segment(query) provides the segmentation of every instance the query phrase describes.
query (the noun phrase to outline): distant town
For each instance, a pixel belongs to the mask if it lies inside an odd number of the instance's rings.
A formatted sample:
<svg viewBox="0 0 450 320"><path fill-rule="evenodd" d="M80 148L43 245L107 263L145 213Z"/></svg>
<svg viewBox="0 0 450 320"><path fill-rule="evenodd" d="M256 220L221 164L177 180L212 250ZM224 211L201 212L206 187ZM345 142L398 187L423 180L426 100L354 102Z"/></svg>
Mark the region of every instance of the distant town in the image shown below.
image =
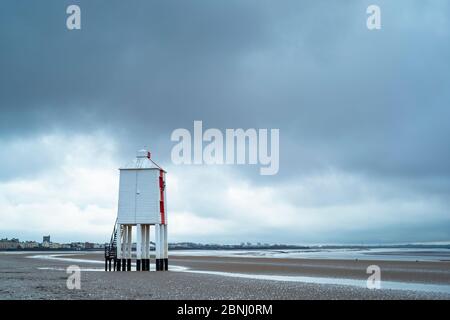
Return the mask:
<svg viewBox="0 0 450 320"><path fill-rule="evenodd" d="M104 248L106 244L102 244L87 242L80 242L62 243L52 242L50 235L44 236L42 242L32 241L21 241L17 238L7 239L9 238L0 239L0 250L100 250Z"/></svg>
<svg viewBox="0 0 450 320"><path fill-rule="evenodd" d="M87 250L104 250L106 243L81 242L61 243L51 241L50 235L48 235L43 237L42 242L32 241L21 241L17 238L7 239L9 238L0 239L0 250L12 250L10 251L19 250L59 250L63 251L65 250L69 251L76 250L74 251ZM216 244L206 244L187 242L182 242L178 243L169 243L169 250L186 250L193 249L202 250L206 249L211 250L222 250L245 249L306 249L310 247L293 245L260 243L243 242L239 244L224 245ZM137 244L133 243L133 248L134 250ZM150 242L151 247L154 247L154 243Z"/></svg>

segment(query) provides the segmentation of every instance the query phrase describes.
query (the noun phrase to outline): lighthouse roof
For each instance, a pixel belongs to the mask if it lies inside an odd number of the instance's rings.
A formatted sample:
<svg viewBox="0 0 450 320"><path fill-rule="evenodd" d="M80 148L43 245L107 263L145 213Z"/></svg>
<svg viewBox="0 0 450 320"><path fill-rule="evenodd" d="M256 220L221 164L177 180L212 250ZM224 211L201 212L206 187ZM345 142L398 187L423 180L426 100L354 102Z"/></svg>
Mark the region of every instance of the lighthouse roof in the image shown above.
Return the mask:
<svg viewBox="0 0 450 320"><path fill-rule="evenodd" d="M151 159L151 154L148 150L144 149L140 149L142 150L138 150L136 154L136 158L131 161L124 166L119 169L122 170L126 170L147 169L153 169L162 170L165 172L162 168Z"/></svg>

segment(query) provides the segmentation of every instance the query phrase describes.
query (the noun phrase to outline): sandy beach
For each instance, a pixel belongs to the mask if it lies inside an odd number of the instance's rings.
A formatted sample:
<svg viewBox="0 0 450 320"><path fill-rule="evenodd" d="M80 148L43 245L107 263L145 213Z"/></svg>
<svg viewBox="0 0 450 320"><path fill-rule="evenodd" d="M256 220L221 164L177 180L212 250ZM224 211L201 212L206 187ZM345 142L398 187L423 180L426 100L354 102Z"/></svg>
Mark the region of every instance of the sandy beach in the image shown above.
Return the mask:
<svg viewBox="0 0 450 320"><path fill-rule="evenodd" d="M171 272L103 272L102 254L97 252L72 253L0 252L0 299L450 299L450 261L388 261L320 259L289 259L267 258L175 255L170 257ZM380 266L382 273L382 289L370 290L361 285L367 278L366 267L375 263ZM70 265L78 265L81 269L81 290L69 290L66 286L67 277L66 268ZM401 289L383 288L383 284L400 285ZM433 290L434 286L443 289Z"/></svg>

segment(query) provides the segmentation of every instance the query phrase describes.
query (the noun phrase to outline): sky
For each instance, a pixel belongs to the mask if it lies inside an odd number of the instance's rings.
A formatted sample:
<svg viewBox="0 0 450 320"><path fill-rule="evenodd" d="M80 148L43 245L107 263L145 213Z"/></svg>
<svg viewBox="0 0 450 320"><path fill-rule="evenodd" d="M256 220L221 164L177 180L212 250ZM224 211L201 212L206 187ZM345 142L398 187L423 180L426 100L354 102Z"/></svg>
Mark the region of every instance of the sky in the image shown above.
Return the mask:
<svg viewBox="0 0 450 320"><path fill-rule="evenodd" d="M360 1L241 0L87 1L46 0L42 1L2 0L0 6L0 237L17 237L23 240L42 240L42 236L50 234L55 242L85 241L104 242L109 240L117 212L119 168L134 158L136 150L146 147L152 152L152 158L167 170L169 242L235 243L248 242L305 244L318 243L395 243L450 240L450 58L450 2L443 0ZM180 127L192 131L195 120L202 121L205 129L251 128L280 129L279 170L276 175L259 175L259 165L175 165L171 158L171 133ZM76 3L81 9L81 30L68 30L66 7ZM381 8L381 30L368 30L366 9L373 3Z"/></svg>

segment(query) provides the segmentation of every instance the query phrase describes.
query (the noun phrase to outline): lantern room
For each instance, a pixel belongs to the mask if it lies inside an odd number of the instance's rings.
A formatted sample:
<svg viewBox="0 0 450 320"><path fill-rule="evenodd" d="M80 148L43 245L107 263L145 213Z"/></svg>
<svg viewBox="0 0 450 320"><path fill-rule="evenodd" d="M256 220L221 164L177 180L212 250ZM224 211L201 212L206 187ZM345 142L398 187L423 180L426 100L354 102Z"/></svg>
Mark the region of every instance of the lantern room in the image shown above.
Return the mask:
<svg viewBox="0 0 450 320"><path fill-rule="evenodd" d="M120 168L119 196L118 211L118 223L123 224L165 224L164 184L165 171L158 166L151 160L150 153L146 150L139 150L136 157L131 163L124 167Z"/></svg>

